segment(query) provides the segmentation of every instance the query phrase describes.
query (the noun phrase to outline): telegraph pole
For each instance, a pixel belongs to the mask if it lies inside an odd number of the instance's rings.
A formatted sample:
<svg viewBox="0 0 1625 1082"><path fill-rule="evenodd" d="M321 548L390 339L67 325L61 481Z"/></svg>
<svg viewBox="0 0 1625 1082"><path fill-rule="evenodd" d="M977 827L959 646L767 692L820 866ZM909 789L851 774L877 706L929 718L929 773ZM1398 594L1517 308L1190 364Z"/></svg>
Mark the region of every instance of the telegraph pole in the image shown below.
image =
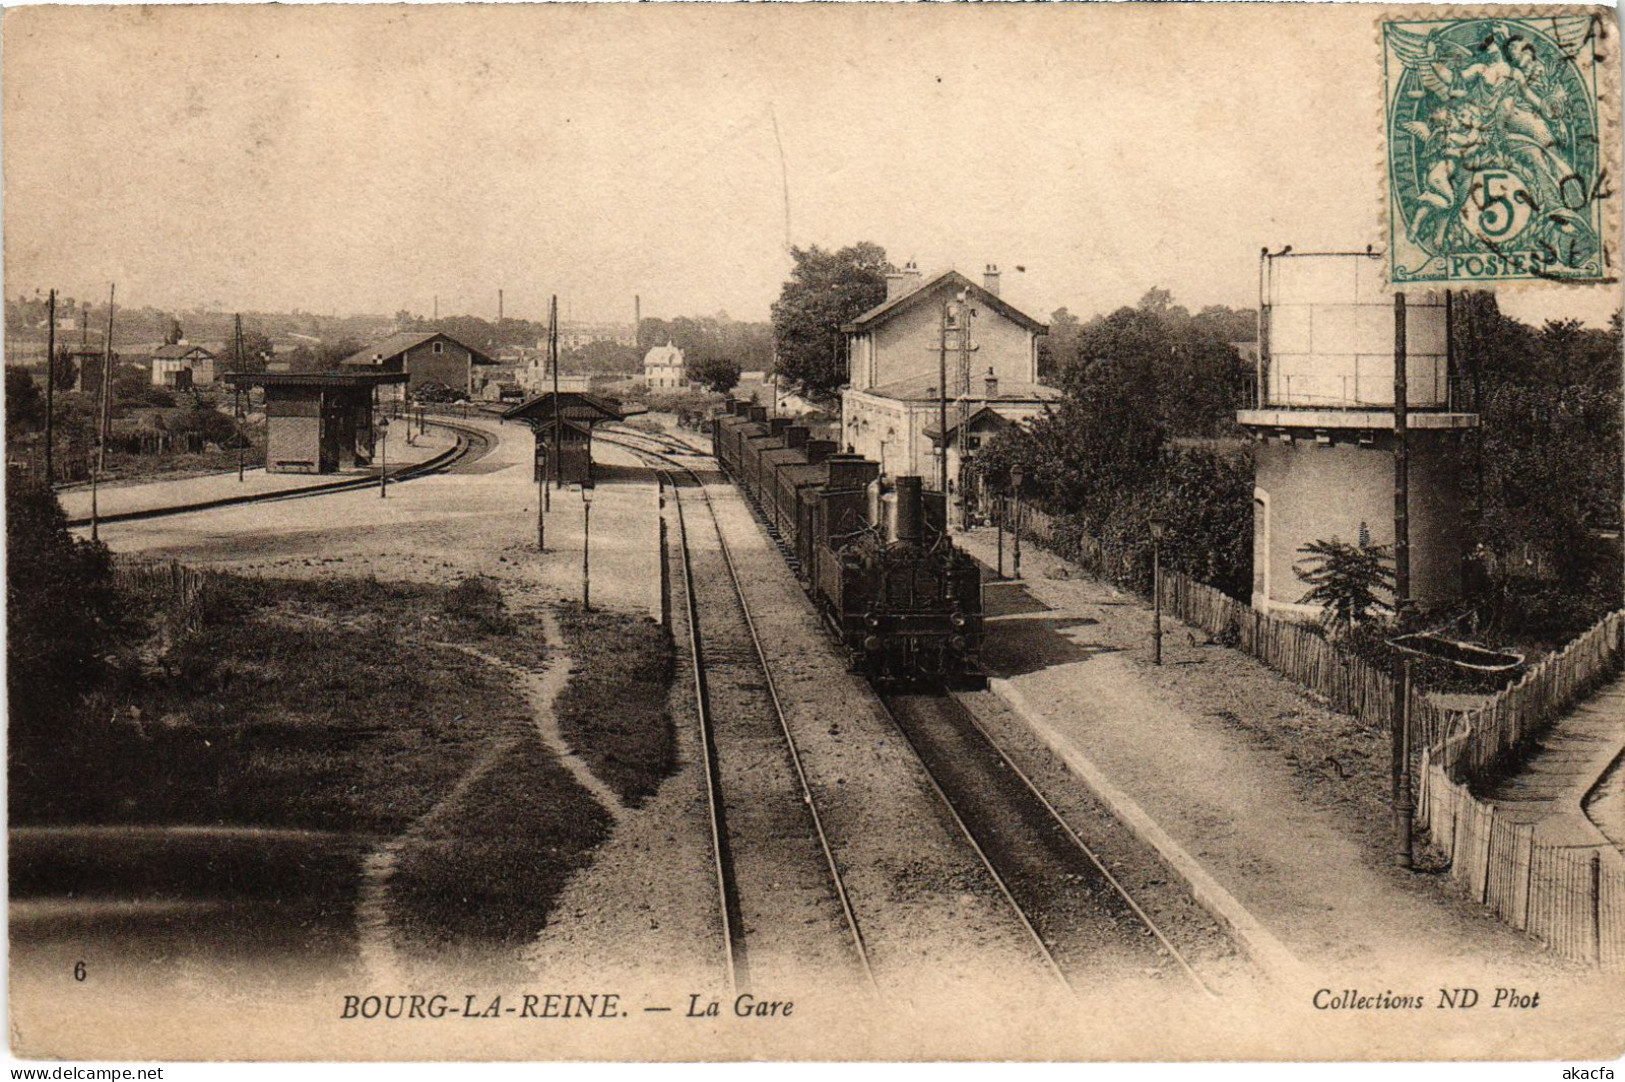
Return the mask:
<svg viewBox="0 0 1625 1082"><path fill-rule="evenodd" d="M558 489L560 481L559 449L562 441L562 425L558 352L558 319L557 298L556 294L550 297L549 348L549 359L552 370L553 394L554 431L548 457L553 478L552 489Z"/></svg>
<svg viewBox="0 0 1625 1082"><path fill-rule="evenodd" d="M107 334L104 346L103 369L100 399L99 433L97 454L92 474L92 541L99 540L99 479L105 467L105 451L110 421L110 407L113 348L114 306L116 283L110 286Z"/></svg>
<svg viewBox="0 0 1625 1082"><path fill-rule="evenodd" d="M1408 500L1409 490L1407 346L1407 316L1405 294L1394 294L1394 388L1395 570L1394 605L1397 631L1403 635L1408 629L1411 615ZM1412 836L1414 812L1410 766L1409 718L1410 676L1409 662L1395 662L1392 702L1392 750L1396 843L1395 862L1406 869L1413 866Z"/></svg>
<svg viewBox="0 0 1625 1082"><path fill-rule="evenodd" d="M45 421L45 467L47 488L54 488L53 427L54 403L54 376L56 365L56 290L52 289L49 294L48 303L48 341L46 378L47 406Z"/></svg>
<svg viewBox="0 0 1625 1082"><path fill-rule="evenodd" d="M244 480L244 462L246 437L243 431L244 413L242 402L242 390L240 386L236 389L236 418L238 425L238 479L241 484ZM241 316L239 312L235 317L234 351L235 363L241 371L243 357L243 340Z"/></svg>
<svg viewBox="0 0 1625 1082"><path fill-rule="evenodd" d="M946 511L948 496L947 437L947 367L948 301L944 299L941 308L939 339L939 486L944 499L944 506Z"/></svg>

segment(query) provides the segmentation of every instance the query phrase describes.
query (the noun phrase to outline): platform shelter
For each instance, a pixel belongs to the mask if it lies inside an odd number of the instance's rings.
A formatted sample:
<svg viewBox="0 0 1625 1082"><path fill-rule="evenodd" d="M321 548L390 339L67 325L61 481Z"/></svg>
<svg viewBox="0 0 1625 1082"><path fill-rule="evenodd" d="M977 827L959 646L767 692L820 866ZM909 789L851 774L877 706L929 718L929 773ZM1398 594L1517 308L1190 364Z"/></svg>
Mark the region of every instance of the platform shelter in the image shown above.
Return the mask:
<svg viewBox="0 0 1625 1082"><path fill-rule="evenodd" d="M267 431L266 469L268 473L330 473L372 465L376 433L374 425L379 388L405 383L409 377L403 372L389 373L327 372L323 373L228 373L222 378L231 387L242 390L257 386L264 388Z"/></svg>
<svg viewBox="0 0 1625 1082"><path fill-rule="evenodd" d="M531 398L503 412L503 419L521 421L530 425L536 440L536 476L554 478L561 484L593 484L591 447L592 429L598 423L623 420L626 415L616 400L582 391L560 391L555 402L554 393L550 391Z"/></svg>

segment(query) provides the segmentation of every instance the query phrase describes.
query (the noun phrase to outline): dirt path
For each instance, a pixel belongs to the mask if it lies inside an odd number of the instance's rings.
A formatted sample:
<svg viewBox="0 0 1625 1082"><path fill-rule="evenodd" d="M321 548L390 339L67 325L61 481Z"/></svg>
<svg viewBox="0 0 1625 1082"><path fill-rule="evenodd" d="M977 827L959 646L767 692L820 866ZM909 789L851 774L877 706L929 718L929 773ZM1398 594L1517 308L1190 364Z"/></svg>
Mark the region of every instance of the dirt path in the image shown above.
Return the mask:
<svg viewBox="0 0 1625 1082"><path fill-rule="evenodd" d="M596 775L586 761L576 754L563 735L553 708L555 701L568 682L572 664L571 657L550 651L546 662L539 671L515 665L503 659L461 644L457 648L505 672L518 682L530 707L543 742L573 776L613 818L619 821L625 810L615 792ZM537 611L549 643L560 643L564 639L555 614L549 608Z"/></svg>
<svg viewBox="0 0 1625 1082"><path fill-rule="evenodd" d="M443 797L404 832L375 850L364 859L356 912L359 960L368 981L376 987L398 987L411 970L409 961L400 949L388 918L390 881L394 876L401 853L416 838L422 835L450 809L455 808L475 784L505 755L517 745L519 738L511 736L493 740L484 753Z"/></svg>

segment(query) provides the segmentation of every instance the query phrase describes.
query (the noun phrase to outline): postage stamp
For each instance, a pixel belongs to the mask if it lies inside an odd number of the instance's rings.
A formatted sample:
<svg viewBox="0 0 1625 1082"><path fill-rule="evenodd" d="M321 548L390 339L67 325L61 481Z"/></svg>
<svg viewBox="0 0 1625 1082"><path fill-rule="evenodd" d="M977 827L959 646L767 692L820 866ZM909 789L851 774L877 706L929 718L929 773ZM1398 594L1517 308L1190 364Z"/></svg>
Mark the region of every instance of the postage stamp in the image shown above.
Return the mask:
<svg viewBox="0 0 1625 1082"><path fill-rule="evenodd" d="M1391 283L1551 280L1586 282L1612 280L1617 273L1612 224L1617 223L1618 187L1609 169L1613 85L1607 65L1615 62L1614 23L1606 13L1568 11L1556 14L1516 12L1448 13L1453 17L1381 20L1386 81L1385 126Z"/></svg>

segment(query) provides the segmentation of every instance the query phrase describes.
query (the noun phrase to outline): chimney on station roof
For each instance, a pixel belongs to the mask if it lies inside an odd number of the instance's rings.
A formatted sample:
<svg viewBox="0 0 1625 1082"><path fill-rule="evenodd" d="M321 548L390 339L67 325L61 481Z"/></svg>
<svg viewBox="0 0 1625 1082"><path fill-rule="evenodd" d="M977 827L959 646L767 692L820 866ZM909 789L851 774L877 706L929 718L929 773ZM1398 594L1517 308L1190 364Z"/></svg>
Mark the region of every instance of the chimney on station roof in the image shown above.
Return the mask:
<svg viewBox="0 0 1625 1082"><path fill-rule="evenodd" d="M915 262L911 260L899 271L890 271L886 273L887 301L918 288L921 283L922 275Z"/></svg>
<svg viewBox="0 0 1625 1082"><path fill-rule="evenodd" d="M985 378L985 397L990 400L997 398L998 394L999 381L992 367L990 367Z"/></svg>
<svg viewBox="0 0 1625 1082"><path fill-rule="evenodd" d="M995 264L988 263L985 268L983 286L986 291L995 296L999 296L1000 278L1000 272Z"/></svg>

